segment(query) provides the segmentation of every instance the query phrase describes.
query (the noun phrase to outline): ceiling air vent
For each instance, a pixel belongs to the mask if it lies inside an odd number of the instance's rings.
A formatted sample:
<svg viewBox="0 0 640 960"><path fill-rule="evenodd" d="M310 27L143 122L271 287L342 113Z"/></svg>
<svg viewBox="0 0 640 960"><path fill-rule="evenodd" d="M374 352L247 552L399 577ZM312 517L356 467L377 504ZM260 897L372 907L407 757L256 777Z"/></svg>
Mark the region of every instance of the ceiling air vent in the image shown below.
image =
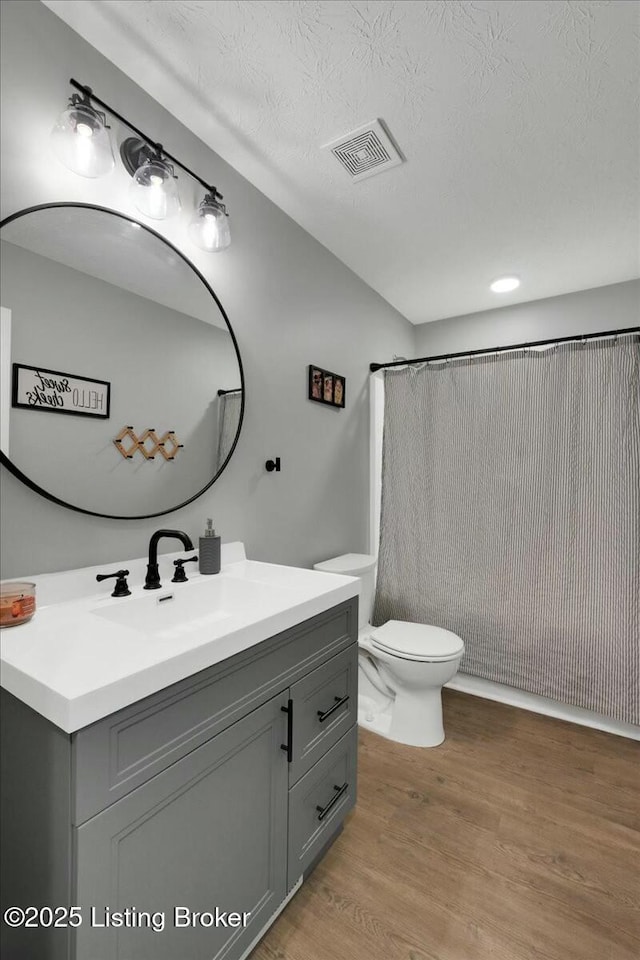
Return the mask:
<svg viewBox="0 0 640 960"><path fill-rule="evenodd" d="M375 120L364 125L344 136L324 145L322 149L330 150L336 158L348 172L354 183L377 174L402 163L404 159L395 146L380 120Z"/></svg>

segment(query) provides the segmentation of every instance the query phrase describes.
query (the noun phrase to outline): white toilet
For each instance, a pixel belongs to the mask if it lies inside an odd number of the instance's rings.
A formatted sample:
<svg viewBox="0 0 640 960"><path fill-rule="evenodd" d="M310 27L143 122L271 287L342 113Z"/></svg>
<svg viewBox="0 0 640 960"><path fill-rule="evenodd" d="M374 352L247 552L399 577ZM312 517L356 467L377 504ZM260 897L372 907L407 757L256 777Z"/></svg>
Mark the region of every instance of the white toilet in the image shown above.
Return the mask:
<svg viewBox="0 0 640 960"><path fill-rule="evenodd" d="M464 651L464 643L456 634L439 627L416 623L392 620L377 628L371 627L369 620L373 609L376 557L362 554L348 554L314 565L316 570L360 578L359 631L359 723L390 739L413 746L430 747L440 745L445 739L442 717L441 689L456 673Z"/></svg>

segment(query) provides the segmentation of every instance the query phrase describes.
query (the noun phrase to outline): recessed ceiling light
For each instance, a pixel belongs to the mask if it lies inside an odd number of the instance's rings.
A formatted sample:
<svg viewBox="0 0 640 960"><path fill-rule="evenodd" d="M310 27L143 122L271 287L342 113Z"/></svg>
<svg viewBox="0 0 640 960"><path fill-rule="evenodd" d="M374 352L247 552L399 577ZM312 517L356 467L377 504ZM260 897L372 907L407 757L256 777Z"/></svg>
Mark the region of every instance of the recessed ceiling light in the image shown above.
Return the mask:
<svg viewBox="0 0 640 960"><path fill-rule="evenodd" d="M509 292L516 289L520 284L519 278L514 276L506 276L497 279L491 283L490 288L494 293L500 293Z"/></svg>

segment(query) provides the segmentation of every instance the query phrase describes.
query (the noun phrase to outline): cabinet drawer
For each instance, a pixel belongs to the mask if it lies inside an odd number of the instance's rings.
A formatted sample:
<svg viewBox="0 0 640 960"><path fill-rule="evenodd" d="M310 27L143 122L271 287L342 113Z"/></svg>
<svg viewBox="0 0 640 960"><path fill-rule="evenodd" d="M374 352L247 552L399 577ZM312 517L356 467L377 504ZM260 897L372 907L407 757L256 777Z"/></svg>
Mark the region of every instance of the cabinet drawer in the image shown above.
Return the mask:
<svg viewBox="0 0 640 960"><path fill-rule="evenodd" d="M357 749L357 724L353 726L289 792L289 829L288 882L289 888L312 862L346 814L355 804L357 788L356 777Z"/></svg>
<svg viewBox="0 0 640 960"><path fill-rule="evenodd" d="M297 782L345 733L357 721L357 681L358 677L357 644L353 645L346 650L335 656L302 679L291 686L291 694L293 714L293 746L292 761L289 768L289 781L291 785Z"/></svg>
<svg viewBox="0 0 640 960"><path fill-rule="evenodd" d="M130 792L307 674L342 650L353 645L357 635L357 598L341 604L228 659L123 709L73 735L72 761L74 774L72 793L74 806L73 823L80 824Z"/></svg>

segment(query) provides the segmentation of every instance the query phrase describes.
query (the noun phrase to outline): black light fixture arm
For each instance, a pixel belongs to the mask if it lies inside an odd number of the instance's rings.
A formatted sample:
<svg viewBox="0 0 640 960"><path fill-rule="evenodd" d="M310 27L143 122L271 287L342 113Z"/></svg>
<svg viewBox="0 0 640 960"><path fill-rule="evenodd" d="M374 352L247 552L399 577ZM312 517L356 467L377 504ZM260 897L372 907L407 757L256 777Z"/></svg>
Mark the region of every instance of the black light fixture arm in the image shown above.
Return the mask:
<svg viewBox="0 0 640 960"><path fill-rule="evenodd" d="M88 99L102 108L126 126L157 153L177 166L195 180L217 199L224 199L216 187L210 184L199 176L192 170L164 149L162 145L154 140L128 120L95 94L91 87L82 84L71 77L70 85L80 92Z"/></svg>
<svg viewBox="0 0 640 960"><path fill-rule="evenodd" d="M106 130L111 128L110 127L107 122L106 113L94 109L91 103L91 93L90 88L82 88L78 85L78 89L82 90L82 97L77 93L72 94L69 100L69 106L72 107L80 105L85 105L91 108L95 114L99 116Z"/></svg>

